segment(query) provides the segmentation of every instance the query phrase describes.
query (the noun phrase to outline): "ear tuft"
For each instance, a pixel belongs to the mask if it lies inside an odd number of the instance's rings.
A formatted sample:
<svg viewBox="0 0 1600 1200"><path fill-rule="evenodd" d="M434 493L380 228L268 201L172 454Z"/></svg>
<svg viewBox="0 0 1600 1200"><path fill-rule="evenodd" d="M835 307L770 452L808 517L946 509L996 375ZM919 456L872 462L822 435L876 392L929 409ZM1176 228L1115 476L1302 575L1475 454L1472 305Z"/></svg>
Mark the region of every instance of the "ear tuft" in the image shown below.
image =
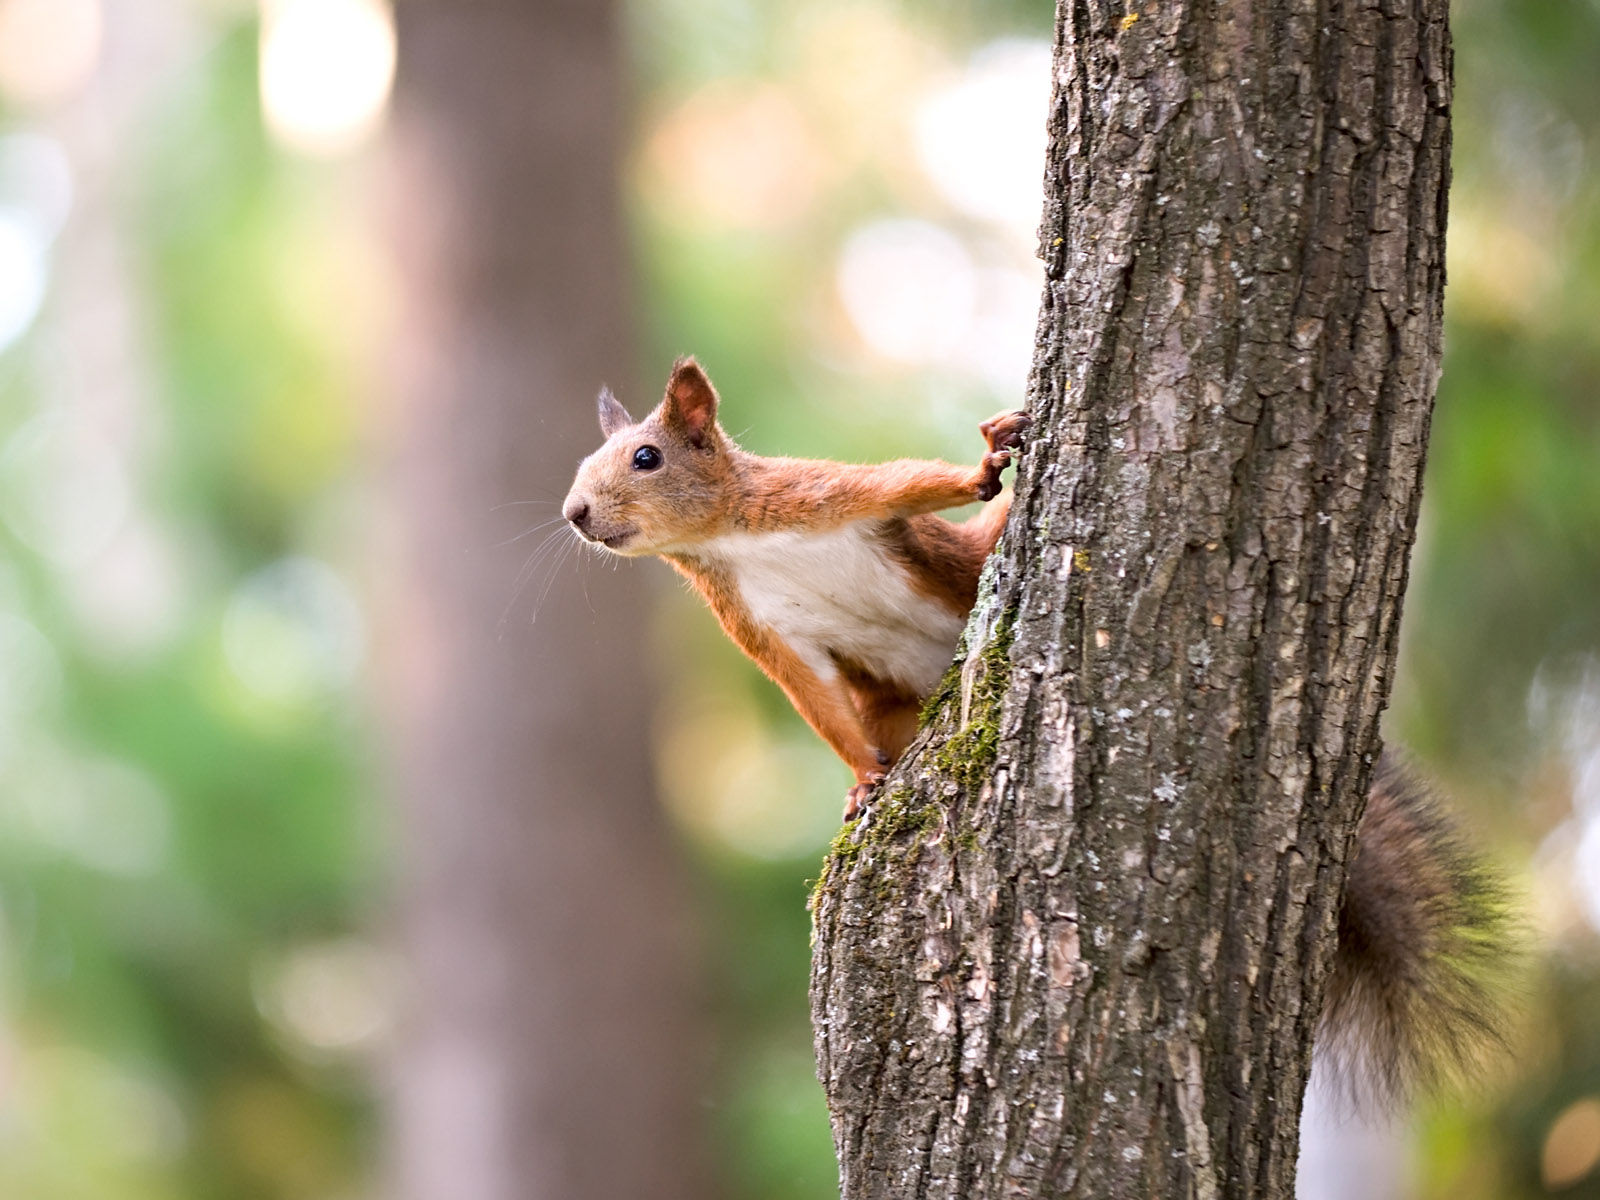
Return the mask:
<svg viewBox="0 0 1600 1200"><path fill-rule="evenodd" d="M693 445L701 449L706 445L715 426L718 401L717 394L708 377L693 357L685 357L677 360L667 387L663 408L663 418L683 431Z"/></svg>
<svg viewBox="0 0 1600 1200"><path fill-rule="evenodd" d="M608 439L620 430L634 424L630 415L624 407L615 397L608 387L602 387L598 397L598 413L600 426L604 436Z"/></svg>

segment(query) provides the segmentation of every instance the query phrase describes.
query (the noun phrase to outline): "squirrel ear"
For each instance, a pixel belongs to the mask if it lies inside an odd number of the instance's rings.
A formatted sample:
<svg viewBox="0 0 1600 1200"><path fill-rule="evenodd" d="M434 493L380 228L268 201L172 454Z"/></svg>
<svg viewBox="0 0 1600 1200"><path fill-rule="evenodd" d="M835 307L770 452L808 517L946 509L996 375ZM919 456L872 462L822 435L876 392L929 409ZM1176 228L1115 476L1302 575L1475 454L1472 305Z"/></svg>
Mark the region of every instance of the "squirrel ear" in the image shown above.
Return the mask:
<svg viewBox="0 0 1600 1200"><path fill-rule="evenodd" d="M718 401L717 394L705 372L692 357L684 357L675 363L663 405L663 416L670 423L682 429L692 444L699 448L704 448L715 424Z"/></svg>
<svg viewBox="0 0 1600 1200"><path fill-rule="evenodd" d="M602 387L598 397L598 411L600 427L604 436L608 439L620 430L635 423L625 408L615 397L608 387Z"/></svg>

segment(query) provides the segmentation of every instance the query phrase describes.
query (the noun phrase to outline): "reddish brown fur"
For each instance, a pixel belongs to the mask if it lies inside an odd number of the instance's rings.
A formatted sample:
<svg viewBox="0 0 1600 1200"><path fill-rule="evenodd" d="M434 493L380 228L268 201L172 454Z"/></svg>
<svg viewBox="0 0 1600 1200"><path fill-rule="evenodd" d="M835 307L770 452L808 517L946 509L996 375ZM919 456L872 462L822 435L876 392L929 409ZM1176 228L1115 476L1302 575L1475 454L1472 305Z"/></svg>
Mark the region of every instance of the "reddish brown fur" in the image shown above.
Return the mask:
<svg viewBox="0 0 1600 1200"><path fill-rule="evenodd" d="M956 524L934 515L919 515L885 532L896 553L910 568L912 583L920 591L961 615L968 613L976 601L978 582L984 563L997 542L1009 512L1010 495L1001 495L988 502L980 512L963 524Z"/></svg>
<svg viewBox="0 0 1600 1200"><path fill-rule="evenodd" d="M880 766L886 768L898 759L915 736L922 698L899 685L879 679L858 662L836 655L834 659L870 742L878 751Z"/></svg>
<svg viewBox="0 0 1600 1200"><path fill-rule="evenodd" d="M882 521L879 535L915 590L960 616L971 610L980 572L1004 525L1010 498L997 495L1000 477L1030 420L1022 413L1004 413L981 426L989 450L975 468L915 459L868 465L753 456L738 449L715 422L717 393L692 357L676 363L661 405L641 423L625 424L626 414L607 393L601 399L601 418L609 441L582 465L566 506L569 515L582 505L585 535L624 555L660 553L698 589L731 639L789 696L797 711L857 774L851 804L899 757L914 735L922 696L872 674L860 663L835 657L838 679L826 681L789 646L751 617L726 571L697 549L729 533L821 532L859 522ZM662 450L667 466L641 476L630 467L635 452L646 444ZM936 511L982 499L990 502L971 520L959 525L934 515Z"/></svg>

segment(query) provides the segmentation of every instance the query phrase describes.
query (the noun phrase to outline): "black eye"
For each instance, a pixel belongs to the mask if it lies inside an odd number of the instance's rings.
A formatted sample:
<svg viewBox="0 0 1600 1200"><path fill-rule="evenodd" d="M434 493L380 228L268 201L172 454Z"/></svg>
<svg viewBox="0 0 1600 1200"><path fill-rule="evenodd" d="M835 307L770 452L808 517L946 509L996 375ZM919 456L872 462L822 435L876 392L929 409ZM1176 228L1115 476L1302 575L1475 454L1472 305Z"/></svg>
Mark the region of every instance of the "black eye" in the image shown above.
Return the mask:
<svg viewBox="0 0 1600 1200"><path fill-rule="evenodd" d="M647 445L639 448L635 453L632 460L632 465L635 470L644 471L651 471L660 467L663 462L661 452L656 447Z"/></svg>

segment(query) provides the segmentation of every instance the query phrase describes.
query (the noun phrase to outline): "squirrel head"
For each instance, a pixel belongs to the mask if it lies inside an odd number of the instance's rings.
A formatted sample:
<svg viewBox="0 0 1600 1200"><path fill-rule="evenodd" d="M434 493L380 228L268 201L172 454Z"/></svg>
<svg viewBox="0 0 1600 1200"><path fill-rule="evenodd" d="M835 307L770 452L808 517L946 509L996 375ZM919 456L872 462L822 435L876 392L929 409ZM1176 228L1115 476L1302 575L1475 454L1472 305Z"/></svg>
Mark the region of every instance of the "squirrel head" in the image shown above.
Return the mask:
<svg viewBox="0 0 1600 1200"><path fill-rule="evenodd" d="M626 557L661 552L693 545L716 535L723 525L733 446L716 422L718 397L707 375L691 356L676 361L663 401L643 420L636 423L607 388L599 394L599 419L606 443L582 462L563 506L563 516L587 540Z"/></svg>

